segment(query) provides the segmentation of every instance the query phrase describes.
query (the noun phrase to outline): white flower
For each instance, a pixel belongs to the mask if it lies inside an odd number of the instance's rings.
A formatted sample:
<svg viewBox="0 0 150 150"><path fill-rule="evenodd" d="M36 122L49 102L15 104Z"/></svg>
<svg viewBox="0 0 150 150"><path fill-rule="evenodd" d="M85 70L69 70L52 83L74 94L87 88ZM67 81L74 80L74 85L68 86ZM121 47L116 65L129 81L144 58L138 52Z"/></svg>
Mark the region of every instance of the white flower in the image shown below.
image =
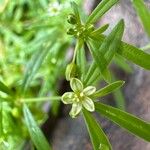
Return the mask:
<svg viewBox="0 0 150 150"><path fill-rule="evenodd" d="M48 7L48 12L49 16L57 16L60 12L62 9L62 5L57 2L52 2L54 3L50 3Z"/></svg>
<svg viewBox="0 0 150 150"><path fill-rule="evenodd" d="M85 88L83 88L83 84L82 83L79 79L75 78L72 78L70 81L70 85L72 90L74 91L72 92L67 92L63 94L62 98L62 102L65 104L72 104L72 108L70 112L71 117L73 117L73 118L77 116L80 112L82 108L83 107L89 111L92 112L95 110L94 102L93 101L89 96L95 93L96 89L94 86L89 86Z"/></svg>

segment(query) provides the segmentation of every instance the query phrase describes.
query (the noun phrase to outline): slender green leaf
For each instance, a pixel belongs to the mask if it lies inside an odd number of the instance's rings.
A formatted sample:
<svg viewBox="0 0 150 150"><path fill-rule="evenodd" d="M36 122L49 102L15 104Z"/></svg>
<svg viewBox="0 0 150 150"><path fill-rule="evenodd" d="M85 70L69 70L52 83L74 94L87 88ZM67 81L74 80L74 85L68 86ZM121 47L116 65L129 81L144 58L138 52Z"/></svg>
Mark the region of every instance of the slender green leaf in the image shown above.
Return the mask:
<svg viewBox="0 0 150 150"><path fill-rule="evenodd" d="M33 117L30 111L26 105L25 106L24 104L23 109L25 120L25 122L31 137L32 141L33 142L37 149L38 150L51 150L50 146L44 135L41 130L38 126Z"/></svg>
<svg viewBox="0 0 150 150"><path fill-rule="evenodd" d="M0 81L0 91L1 91L9 95L13 95L12 91L3 83Z"/></svg>
<svg viewBox="0 0 150 150"><path fill-rule="evenodd" d="M24 92L28 89L29 85L37 72L42 64L46 56L47 56L50 49L54 44L54 41L52 41L51 44L42 50L40 49L35 53L31 59L31 60L28 65L27 67L23 81L22 89Z"/></svg>
<svg viewBox="0 0 150 150"><path fill-rule="evenodd" d="M108 37L105 38L102 44L98 50L96 48L95 50L95 45L94 45L92 40L90 38L87 42L89 49L90 49L94 59L95 59L95 62L99 68L101 73L106 69L111 60L115 54L120 44L124 29L124 23L122 19L115 27L112 31L108 36Z"/></svg>
<svg viewBox="0 0 150 150"><path fill-rule="evenodd" d="M101 128L101 127L97 122L95 119L88 111L84 110L83 109L83 114L84 118L88 131L90 135L91 140L94 148L94 150L110 150L112 149L108 139L107 138L107 137Z"/></svg>
<svg viewBox="0 0 150 150"><path fill-rule="evenodd" d="M95 85L95 83L103 77L105 81L109 83L110 81L111 83L111 75L108 69L107 68L101 73L95 62L93 62L88 70L87 74L84 81L84 85L88 86L89 85Z"/></svg>
<svg viewBox="0 0 150 150"><path fill-rule="evenodd" d="M99 4L94 10L88 18L86 24L90 24L94 23L106 13L112 6L116 4L119 0L102 0Z"/></svg>
<svg viewBox="0 0 150 150"><path fill-rule="evenodd" d="M122 20L121 19L117 25L116 25L112 31L104 41L99 51L102 51L100 52L105 53L105 58L107 61L107 63L109 63L115 54L119 46L120 45L124 30L124 21ZM107 48L107 52L106 50Z"/></svg>
<svg viewBox="0 0 150 150"><path fill-rule="evenodd" d="M96 36L101 34L107 30L109 26L109 24L107 24L97 29L92 32L91 31L91 36Z"/></svg>
<svg viewBox="0 0 150 150"><path fill-rule="evenodd" d="M88 70L84 80L84 84L88 84L87 83L93 75L94 73L95 75L95 71L97 66L95 62L96 61L93 61Z"/></svg>
<svg viewBox="0 0 150 150"><path fill-rule="evenodd" d="M136 11L140 18L145 29L145 30L150 37L150 11L146 5L144 4L144 0L131 0L136 10Z"/></svg>
<svg viewBox="0 0 150 150"><path fill-rule="evenodd" d="M102 73L102 75L104 79L107 83L111 83L112 79L111 74L108 68L106 68Z"/></svg>
<svg viewBox="0 0 150 150"><path fill-rule="evenodd" d="M102 97L109 94L110 93L119 88L126 82L122 81L117 81L115 82L114 82L110 84L103 88L102 88L94 93L94 94L91 96L95 98Z"/></svg>
<svg viewBox="0 0 150 150"><path fill-rule="evenodd" d="M95 61L95 63L99 68L100 72L104 71L107 65L107 62L105 58L104 57L103 53L99 52L96 48L95 50L95 45L90 41L88 41L87 46L88 44L88 48L89 48L92 55Z"/></svg>
<svg viewBox="0 0 150 150"><path fill-rule="evenodd" d="M125 58L124 58L120 55L116 54L115 57L114 62L115 64L126 72L128 73L132 73L133 71L129 64L126 62Z"/></svg>
<svg viewBox="0 0 150 150"><path fill-rule="evenodd" d="M96 111L100 113L102 115L103 115L120 126L124 128L133 134L142 138L147 141L150 141L150 124L132 115L128 113L112 107L101 103L95 103Z"/></svg>
<svg viewBox="0 0 150 150"><path fill-rule="evenodd" d="M94 85L96 81L102 77L104 75L102 74L101 73L94 60L90 66L90 68L89 68L87 73L85 77L84 84L88 86L89 85Z"/></svg>
<svg viewBox="0 0 150 150"><path fill-rule="evenodd" d="M150 70L150 54L144 52L140 49L136 47L126 43L122 41L122 43L120 45L118 50L117 51L118 55L119 54L123 57L132 62L140 66L141 67L146 68L144 69ZM92 39L100 42L101 44L104 41L105 37L104 35L100 35L98 36L93 36L91 37Z"/></svg>
<svg viewBox="0 0 150 150"><path fill-rule="evenodd" d="M150 54L146 53L139 49L133 46L126 43L122 43L120 46L119 51L118 49L118 54L122 55L122 56L138 65L146 69L150 70L150 60L149 62L150 58Z"/></svg>
<svg viewBox="0 0 150 150"><path fill-rule="evenodd" d="M95 85L97 81L101 79L101 77L102 77L100 73L99 68L96 68L93 73L91 77L88 79L86 84L87 86L94 85Z"/></svg>

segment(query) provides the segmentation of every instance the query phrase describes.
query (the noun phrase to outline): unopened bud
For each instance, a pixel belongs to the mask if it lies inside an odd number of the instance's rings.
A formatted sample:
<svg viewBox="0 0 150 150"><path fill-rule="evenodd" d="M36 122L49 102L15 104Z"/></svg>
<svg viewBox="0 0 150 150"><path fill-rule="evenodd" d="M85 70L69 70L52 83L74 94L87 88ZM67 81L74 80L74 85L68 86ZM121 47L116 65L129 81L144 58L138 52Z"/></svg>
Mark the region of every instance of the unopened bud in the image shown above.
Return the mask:
<svg viewBox="0 0 150 150"><path fill-rule="evenodd" d="M13 117L18 118L20 117L20 114L18 108L17 109L16 107L12 109L11 112L13 116Z"/></svg>
<svg viewBox="0 0 150 150"><path fill-rule="evenodd" d="M66 75L66 79L68 82L71 78L75 77L76 71L76 64L74 63L70 63L69 65L68 63L65 74Z"/></svg>
<svg viewBox="0 0 150 150"><path fill-rule="evenodd" d="M77 23L77 20L75 15L73 14L69 14L67 18L68 23L73 24L73 25Z"/></svg>
<svg viewBox="0 0 150 150"><path fill-rule="evenodd" d="M67 30L67 34L70 35L74 35L75 33L74 29L72 28L71 28Z"/></svg>

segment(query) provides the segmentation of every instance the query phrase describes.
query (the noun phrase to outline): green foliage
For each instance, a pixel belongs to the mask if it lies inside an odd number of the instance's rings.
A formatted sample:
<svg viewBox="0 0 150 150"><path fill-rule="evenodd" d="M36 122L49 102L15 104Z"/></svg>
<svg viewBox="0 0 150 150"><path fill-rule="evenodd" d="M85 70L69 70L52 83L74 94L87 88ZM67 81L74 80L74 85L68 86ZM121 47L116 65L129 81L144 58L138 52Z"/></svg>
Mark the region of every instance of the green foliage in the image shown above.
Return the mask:
<svg viewBox="0 0 150 150"><path fill-rule="evenodd" d="M89 42L90 43L88 44L93 46L89 46L91 50L91 52L95 61L99 68L101 73L105 70L115 54L115 53L117 50L123 34L124 28L124 23L122 19L114 28L110 34L105 39L102 44L98 50L96 49L93 43Z"/></svg>
<svg viewBox="0 0 150 150"><path fill-rule="evenodd" d="M88 24L91 23L91 24L94 23L101 17L115 4L120 0L102 0L101 4L100 2L99 4L94 10L88 18L86 23Z"/></svg>
<svg viewBox="0 0 150 150"><path fill-rule="evenodd" d="M55 37L54 39L52 39L51 43L47 43L50 44L45 47L44 46L44 50L41 51L41 49L35 53L31 59L30 63L28 65L25 75L22 86L23 86L23 91L26 91L30 83L35 75L42 64L42 63L47 55L48 55L48 53L50 49L54 44L55 40L56 41ZM56 31L54 31L51 33L55 34L54 32ZM54 36L57 37L57 36L58 35ZM41 48L43 49L43 47Z"/></svg>
<svg viewBox="0 0 150 150"><path fill-rule="evenodd" d="M141 67L143 67L145 69L150 70L150 62L148 61L150 58L150 54L144 52L140 49L132 45L126 43L122 41L122 42L119 47L117 51L117 53L126 59L140 66ZM98 43L102 43L104 41L105 37L104 35L99 35L98 37L96 36L92 36L92 39L96 41L101 41Z"/></svg>
<svg viewBox="0 0 150 150"><path fill-rule="evenodd" d="M89 90L90 89L90 85L94 85L95 81L99 82L98 81L98 77L101 76L103 77L105 81L109 83L109 85L95 92L91 95L85 95L84 90L82 92L81 88L75 95L72 93L65 93L62 98L63 104L68 104L76 103L76 106L73 104L71 112L74 108L74 112L77 112L73 117L77 114L83 109L83 114L91 139L93 146L95 150L100 149L111 149L110 145L100 127L88 111L92 111L89 109L85 110L81 105L84 105L85 98L81 98L85 96L94 101L98 98L106 95L112 92L123 85L125 83L122 81L117 81L111 84L110 75L111 75L108 69L108 65L109 65L113 58L118 58L117 61L120 67L129 72L131 71L127 64L125 63L123 57L146 69L150 70L150 65L148 60L150 59L150 55L133 46L128 44L121 41L123 35L124 27L124 23L122 19L114 28L108 36L104 36L102 33L107 29L108 25L101 28L89 30L89 26L93 26L91 24L96 22L98 18L99 18L110 8L118 1L107 1L103 0L96 8L91 14L88 18L85 24L81 25L81 21L79 16L80 16L76 5L73 4L74 11L74 15L78 18L76 23L74 25L75 29L73 34L78 40L75 50L73 60L74 64L77 56L77 61L76 63L82 65L79 67L82 71L83 68L83 76L84 72L86 59L87 58L83 57L83 61L78 62L80 61L78 54L76 57L77 49L80 52L82 45L79 49L78 42L82 40L86 43L91 54L93 58L93 60L84 79L85 80L80 81L80 84L75 83L78 88L82 85L82 89L88 85ZM139 119L127 113L115 108L99 103L95 103L96 111L118 124L132 133L144 139L149 141L150 132L149 134L150 124ZM76 77L80 79L82 78L79 74L75 74L75 75L71 80L71 87L73 90L72 84L72 80ZM122 98L120 103L118 102L119 107L124 109L124 102ZM93 103L88 101L88 108L93 108ZM118 98L122 96L120 91L114 95ZM101 143L104 147L98 147Z"/></svg>
<svg viewBox="0 0 150 150"><path fill-rule="evenodd" d="M99 125L91 114L85 110L83 110L83 113L84 117L87 127L88 131L90 135L91 140L93 144L94 150L98 150L99 149L104 150L111 149L111 146L107 138L107 136L106 136L101 128L101 126Z"/></svg>
<svg viewBox="0 0 150 150"><path fill-rule="evenodd" d="M118 53L124 57L125 58L142 67L148 70L150 70L150 62L148 61L150 58L150 54L146 53L139 49L133 46L126 43L124 43L123 42L122 47L119 48Z"/></svg>
<svg viewBox="0 0 150 150"><path fill-rule="evenodd" d="M55 103L59 103L57 95L57 82L60 78L60 72L62 72L62 77L65 70L66 64L68 60L64 59L67 50L69 46L72 42L68 36L67 37L66 31L68 24L64 22L64 18L66 18L71 11L68 5L68 1L63 1L59 4L57 1L49 2L46 0L33 1L20 0L16 1L9 1L5 4L2 2L0 2L0 70L1 74L0 79L1 80L0 85L0 119L0 145L0 149L23 149L24 143L28 136L28 132L26 131L24 122L22 122L23 118L22 113L22 103L26 102L30 104L30 108L33 113L34 117L42 124L45 120L47 115L43 112L42 107L45 102L52 100L55 106ZM51 93L51 97L47 96L49 92ZM13 126L15 126L16 130L12 130ZM38 102L38 104L33 104L33 102ZM52 95L56 95L57 96L52 98ZM1 5L3 8L1 11ZM55 6L56 8L54 12Z"/></svg>
<svg viewBox="0 0 150 150"><path fill-rule="evenodd" d="M116 108L111 107L101 103L96 103L96 111L100 113L102 115L103 115L117 124L122 127L129 131L135 135L140 137L147 141L150 141L150 124L146 122L145 122L138 118L130 114L120 110Z"/></svg>
<svg viewBox="0 0 150 150"><path fill-rule="evenodd" d="M150 37L150 18L149 20L150 16L150 10L145 6L147 5L145 5L143 0L132 0L132 2L136 10L136 11L140 18L145 29L145 30Z"/></svg>
<svg viewBox="0 0 150 150"><path fill-rule="evenodd" d="M37 149L38 150L51 150L51 149L45 137L35 121L30 111L26 105L25 106L24 104L23 109L25 120L25 122L27 126L29 132L32 140Z"/></svg>
<svg viewBox="0 0 150 150"><path fill-rule="evenodd" d="M108 35L103 34L109 28L109 24L96 28L95 23L110 9L120 0L102 0L92 13L87 18L80 7L83 1L77 0L78 4L71 2L72 10L68 4L70 0L60 0L59 3L55 0L49 2L46 0L33 1L19 0L17 1L9 1L5 3L1 2L0 11L0 70L1 74L0 79L0 149L17 150L24 149L26 141L30 139L35 147L40 150L47 150L51 149L39 126L44 122L48 115L42 108L46 101L52 103L50 108L56 116L59 109L60 98L64 104L71 104L72 108L70 112L71 117L75 118L82 112L93 146L95 150L104 150L111 149L111 146L101 127L90 112L96 111L132 133L150 142L150 124L139 119L130 114L115 108L97 102L100 97L113 93L116 99L117 106L121 109L125 110L125 101L119 88L124 84L124 81L118 80L114 78L114 74L110 71L109 67L113 63L128 73L132 72L131 68L127 63L128 60L150 71L150 55L138 48L122 41L122 38L125 26L123 20L120 20ZM141 19L146 31L149 35L149 11L142 0L136 1L132 0L134 6ZM60 97L58 89L59 81L65 77L70 83L72 92L66 92ZM67 56L68 52L75 44L75 48L71 62ZM101 81L105 81L108 85L100 89L96 90L97 86ZM69 37L74 36L76 40Z"/></svg>
<svg viewBox="0 0 150 150"><path fill-rule="evenodd" d="M110 93L119 88L126 82L123 81L118 81L114 82L103 88L95 92L92 96L95 98L102 97L109 94Z"/></svg>
<svg viewBox="0 0 150 150"><path fill-rule="evenodd" d="M9 95L12 95L12 91L3 83L0 81L0 91L1 91Z"/></svg>

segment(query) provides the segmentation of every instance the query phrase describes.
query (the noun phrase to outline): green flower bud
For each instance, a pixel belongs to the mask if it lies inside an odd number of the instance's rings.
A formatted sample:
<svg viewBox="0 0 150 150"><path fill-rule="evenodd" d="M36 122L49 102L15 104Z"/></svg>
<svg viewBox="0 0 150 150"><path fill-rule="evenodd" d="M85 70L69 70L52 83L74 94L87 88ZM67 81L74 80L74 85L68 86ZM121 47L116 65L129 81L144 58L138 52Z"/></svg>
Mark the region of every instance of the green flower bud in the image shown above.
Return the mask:
<svg viewBox="0 0 150 150"><path fill-rule="evenodd" d="M73 77L75 76L76 72L76 64L74 63L70 63L69 65L68 63L65 74L66 76L66 80L68 81Z"/></svg>
<svg viewBox="0 0 150 150"><path fill-rule="evenodd" d="M75 15L73 14L69 14L67 18L68 23L73 24L73 25L77 23L77 20Z"/></svg>
<svg viewBox="0 0 150 150"><path fill-rule="evenodd" d="M20 117L20 114L18 108L16 108L16 107L12 109L11 112L13 117L18 118Z"/></svg>
<svg viewBox="0 0 150 150"><path fill-rule="evenodd" d="M74 35L75 34L75 30L72 28L71 28L67 30L67 34L70 35Z"/></svg>

